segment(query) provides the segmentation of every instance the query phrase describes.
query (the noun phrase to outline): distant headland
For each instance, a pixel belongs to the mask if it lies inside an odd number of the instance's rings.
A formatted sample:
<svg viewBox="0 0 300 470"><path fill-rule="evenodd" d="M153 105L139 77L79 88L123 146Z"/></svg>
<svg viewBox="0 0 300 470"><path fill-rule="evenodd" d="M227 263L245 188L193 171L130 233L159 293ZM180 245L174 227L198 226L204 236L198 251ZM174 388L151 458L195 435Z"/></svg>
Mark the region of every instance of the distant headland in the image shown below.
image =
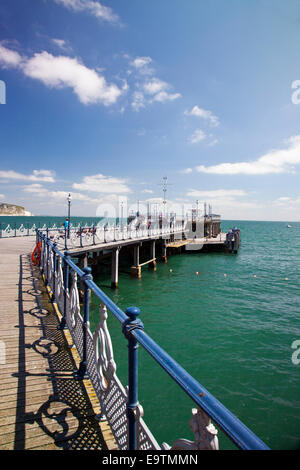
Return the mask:
<svg viewBox="0 0 300 470"><path fill-rule="evenodd" d="M33 214L25 209L23 206L5 203L1 203L0 206L0 216L32 216Z"/></svg>

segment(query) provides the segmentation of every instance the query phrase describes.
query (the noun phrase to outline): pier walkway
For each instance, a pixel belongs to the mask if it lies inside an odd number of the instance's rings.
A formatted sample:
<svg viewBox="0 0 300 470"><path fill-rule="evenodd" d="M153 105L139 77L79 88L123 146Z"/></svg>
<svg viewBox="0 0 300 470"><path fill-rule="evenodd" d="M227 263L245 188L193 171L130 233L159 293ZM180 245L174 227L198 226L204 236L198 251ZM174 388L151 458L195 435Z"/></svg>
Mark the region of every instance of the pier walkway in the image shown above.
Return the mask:
<svg viewBox="0 0 300 470"><path fill-rule="evenodd" d="M79 381L74 379L73 372L78 366L80 359L76 349L70 347L72 343L70 335L67 331L58 330L59 318L53 305L49 301L49 296L41 278L39 268L31 265L30 252L35 243L35 237L26 237L2 239L0 243L0 343L1 348L0 365L0 450L48 449L96 449L101 450L118 449L107 422L95 419L101 410L90 380Z"/></svg>

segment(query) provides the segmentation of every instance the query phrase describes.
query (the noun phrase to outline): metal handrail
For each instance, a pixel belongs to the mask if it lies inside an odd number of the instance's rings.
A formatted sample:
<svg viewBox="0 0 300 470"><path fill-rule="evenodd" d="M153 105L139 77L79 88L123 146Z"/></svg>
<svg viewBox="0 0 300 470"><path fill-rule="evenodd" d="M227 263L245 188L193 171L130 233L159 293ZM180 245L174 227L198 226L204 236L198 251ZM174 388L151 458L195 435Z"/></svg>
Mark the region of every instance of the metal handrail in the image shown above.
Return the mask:
<svg viewBox="0 0 300 470"><path fill-rule="evenodd" d="M231 412L196 380L150 337L143 329L133 328L130 332L130 339L134 338L147 352L169 375L185 392L222 430L234 443L237 447L243 450L269 450L269 447L259 438ZM41 231L37 230L37 236L47 247L52 249L55 253L63 259L65 264L75 271L84 285L89 289L102 301L121 324L124 332L124 327L128 322L129 318L127 313L122 310L97 286L93 280L86 277L86 273L79 268L69 257L69 252L62 253ZM129 383L131 376L137 374L136 368L137 364L129 364ZM135 309L139 311L135 306L127 310ZM49 257L49 249L45 254Z"/></svg>

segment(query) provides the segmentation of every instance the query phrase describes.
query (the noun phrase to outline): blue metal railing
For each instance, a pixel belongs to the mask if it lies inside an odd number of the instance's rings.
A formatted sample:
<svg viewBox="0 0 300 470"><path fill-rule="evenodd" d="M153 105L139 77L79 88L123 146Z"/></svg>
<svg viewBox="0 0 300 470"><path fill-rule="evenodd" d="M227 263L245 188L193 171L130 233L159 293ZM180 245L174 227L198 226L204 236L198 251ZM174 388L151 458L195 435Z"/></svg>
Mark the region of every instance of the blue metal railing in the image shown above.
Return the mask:
<svg viewBox="0 0 300 470"><path fill-rule="evenodd" d="M142 323L138 318L140 312L137 307L130 307L124 312L95 284L90 273L90 268L86 268L83 272L70 258L69 252L61 253L45 234L37 230L37 240L41 241L43 254L49 259L49 249L53 250L55 260L59 257L63 258L65 278L67 284L68 269L75 271L84 287L84 321L86 325L89 320L89 290L93 292L106 306L121 324L123 333L128 340L129 351L128 358L128 375L129 391L127 407L129 438L129 449L135 450L136 434L134 412L138 402L138 368L137 345L142 346L153 358L185 392L213 421L234 443L241 450L269 450L269 447L248 428L232 413L183 368L146 333ZM76 378L82 378L86 376L85 357L83 357ZM61 325L64 329L66 325L65 319L66 309L62 318ZM44 273L46 278L49 273ZM53 269L56 269L56 261Z"/></svg>

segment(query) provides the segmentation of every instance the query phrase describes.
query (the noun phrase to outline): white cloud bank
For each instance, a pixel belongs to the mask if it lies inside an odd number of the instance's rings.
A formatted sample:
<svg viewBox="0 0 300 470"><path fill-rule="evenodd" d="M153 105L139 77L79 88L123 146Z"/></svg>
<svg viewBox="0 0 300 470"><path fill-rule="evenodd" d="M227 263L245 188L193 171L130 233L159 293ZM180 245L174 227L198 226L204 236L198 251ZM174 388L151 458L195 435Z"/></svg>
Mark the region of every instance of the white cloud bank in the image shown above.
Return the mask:
<svg viewBox="0 0 300 470"><path fill-rule="evenodd" d="M77 190L84 191L100 193L105 193L122 194L131 192L130 188L127 185L125 180L123 179L107 176L100 174L95 174L97 175L85 176L81 183L75 183L71 186Z"/></svg>
<svg viewBox="0 0 300 470"><path fill-rule="evenodd" d="M28 175L16 172L13 170L10 170L6 171L0 171L0 178L7 180L35 181L39 181L52 183L55 182L54 173L53 171L47 170L34 170L33 173Z"/></svg>
<svg viewBox="0 0 300 470"><path fill-rule="evenodd" d="M94 70L87 67L76 58L71 58L63 55L55 56L45 51L39 53L35 53L33 57L29 58L22 56L16 52L8 49L0 44L0 64L4 67L11 67L20 69L26 76L40 81L45 85L51 88L71 88L81 102L86 105L94 103L101 103L108 106L116 102L122 92L117 85L113 84L109 85L104 77Z"/></svg>
<svg viewBox="0 0 300 470"><path fill-rule="evenodd" d="M300 134L287 139L287 147L284 149L271 150L256 160L246 162L222 163L217 165L207 166L202 165L195 167L198 172L214 174L229 175L238 175L236 174L253 175L278 174L285 173L295 173L295 166L300 164Z"/></svg>

